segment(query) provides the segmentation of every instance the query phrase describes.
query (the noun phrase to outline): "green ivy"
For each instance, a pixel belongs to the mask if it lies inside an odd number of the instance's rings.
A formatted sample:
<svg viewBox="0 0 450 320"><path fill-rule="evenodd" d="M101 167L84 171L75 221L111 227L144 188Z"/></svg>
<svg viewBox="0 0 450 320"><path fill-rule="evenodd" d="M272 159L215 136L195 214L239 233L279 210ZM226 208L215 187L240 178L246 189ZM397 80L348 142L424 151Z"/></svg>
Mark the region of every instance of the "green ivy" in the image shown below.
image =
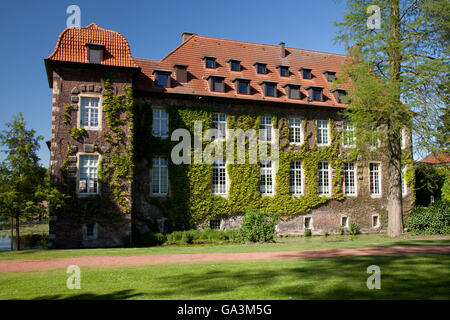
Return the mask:
<svg viewBox="0 0 450 320"><path fill-rule="evenodd" d="M82 137L86 135L86 132L85 128L81 127L82 128L73 127L70 131L70 135L76 140L80 142L81 142Z"/></svg>

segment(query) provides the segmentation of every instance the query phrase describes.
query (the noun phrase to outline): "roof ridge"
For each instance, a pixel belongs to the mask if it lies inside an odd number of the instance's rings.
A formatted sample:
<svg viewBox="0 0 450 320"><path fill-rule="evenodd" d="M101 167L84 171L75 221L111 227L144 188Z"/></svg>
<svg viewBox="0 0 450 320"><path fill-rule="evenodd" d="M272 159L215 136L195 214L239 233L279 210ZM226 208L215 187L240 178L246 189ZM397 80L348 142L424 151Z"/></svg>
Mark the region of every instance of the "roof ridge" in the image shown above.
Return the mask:
<svg viewBox="0 0 450 320"><path fill-rule="evenodd" d="M232 42L245 43L256 45L261 45L268 46L279 47L279 45L268 44L255 42L245 41L230 39L220 38L208 36L200 35L196 34L195 36L205 38L228 41ZM340 56L345 57L348 55L346 54L342 54L329 52L314 50L298 48L290 47L285 46L286 49L302 50L305 51L318 53L327 54L337 55ZM190 39L194 37L189 38Z"/></svg>
<svg viewBox="0 0 450 320"><path fill-rule="evenodd" d="M194 33L185 41L180 44L175 48L163 57L160 61L161 62L162 62L171 55L177 51L183 46L190 41L195 37L198 37L199 35Z"/></svg>

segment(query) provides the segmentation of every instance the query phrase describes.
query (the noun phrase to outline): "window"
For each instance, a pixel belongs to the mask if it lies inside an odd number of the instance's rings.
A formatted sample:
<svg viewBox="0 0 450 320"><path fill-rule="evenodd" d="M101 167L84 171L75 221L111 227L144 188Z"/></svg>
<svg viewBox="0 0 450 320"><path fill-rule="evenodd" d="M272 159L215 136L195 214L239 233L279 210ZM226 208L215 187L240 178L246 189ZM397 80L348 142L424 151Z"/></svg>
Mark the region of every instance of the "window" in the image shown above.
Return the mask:
<svg viewBox="0 0 450 320"><path fill-rule="evenodd" d="M231 71L235 71L239 72L241 68L240 65L240 61L235 60L231 60L230 63L231 63L230 65Z"/></svg>
<svg viewBox="0 0 450 320"><path fill-rule="evenodd" d="M97 194L98 192L97 170L98 164L98 156L88 156L80 155L79 162L80 160L79 169L79 194Z"/></svg>
<svg viewBox="0 0 450 320"><path fill-rule="evenodd" d="M153 158L152 177L152 195L167 195L168 191L168 172L167 159L159 157L157 158Z"/></svg>
<svg viewBox="0 0 450 320"><path fill-rule="evenodd" d="M271 142L272 138L272 118L270 117L261 117L260 120L260 141L265 142Z"/></svg>
<svg viewBox="0 0 450 320"><path fill-rule="evenodd" d="M310 229L312 225L311 220L313 218L309 217L305 217L304 220L304 228L306 229Z"/></svg>
<svg viewBox="0 0 450 320"><path fill-rule="evenodd" d="M407 193L407 189L405 177L406 169L406 165L402 165L401 168L401 177L402 191L402 195L406 195Z"/></svg>
<svg viewBox="0 0 450 320"><path fill-rule="evenodd" d="M209 222L210 226L210 229L220 229L221 222L222 221L218 219L214 219L209 221L210 223Z"/></svg>
<svg viewBox="0 0 450 320"><path fill-rule="evenodd" d="M280 71L280 76L285 77L289 77L289 67L285 66L281 66L279 67Z"/></svg>
<svg viewBox="0 0 450 320"><path fill-rule="evenodd" d="M273 181L272 162L269 160L261 160L260 165L260 190L261 194L273 194Z"/></svg>
<svg viewBox="0 0 450 320"><path fill-rule="evenodd" d="M274 97L275 95L276 85L272 83L266 83L265 86L265 96Z"/></svg>
<svg viewBox="0 0 450 320"><path fill-rule="evenodd" d="M213 167L212 188L213 195L214 194L225 194L226 192L226 167L224 161L219 161L221 162L214 162Z"/></svg>
<svg viewBox="0 0 450 320"><path fill-rule="evenodd" d="M244 80L238 80L238 93L243 94L249 94L249 82Z"/></svg>
<svg viewBox="0 0 450 320"><path fill-rule="evenodd" d="M289 99L299 99L301 98L300 91L300 85L293 84L289 84L283 87L285 87L287 86L288 95Z"/></svg>
<svg viewBox="0 0 450 320"><path fill-rule="evenodd" d="M379 227L379 217L378 215L374 215L373 217L372 215L372 227L375 228Z"/></svg>
<svg viewBox="0 0 450 320"><path fill-rule="evenodd" d="M348 217L344 216L342 216L341 219L341 227L348 227Z"/></svg>
<svg viewBox="0 0 450 320"><path fill-rule="evenodd" d="M176 70L175 72L175 76L176 80L177 81L181 83L187 83L187 70L188 66L184 65L175 64L174 66Z"/></svg>
<svg viewBox="0 0 450 320"><path fill-rule="evenodd" d="M212 91L219 92L223 92L224 83L223 78L221 78L213 77L212 82Z"/></svg>
<svg viewBox="0 0 450 320"><path fill-rule="evenodd" d="M336 78L336 73L333 71L325 71L324 73L326 76L328 82L333 82Z"/></svg>
<svg viewBox="0 0 450 320"><path fill-rule="evenodd" d="M104 47L102 44L96 44L90 43L92 44L86 44L87 48L88 58L89 63L99 64L101 63L103 59L103 55Z"/></svg>
<svg viewBox="0 0 450 320"><path fill-rule="evenodd" d="M344 193L347 195L356 195L356 180L355 167L355 163L353 162L348 162L344 164Z"/></svg>
<svg viewBox="0 0 450 320"><path fill-rule="evenodd" d="M215 113L213 117L213 124L212 128L217 129L218 131L218 137L214 137L217 139L226 139L227 125L227 121L226 114L220 113Z"/></svg>
<svg viewBox="0 0 450 320"><path fill-rule="evenodd" d="M302 75L303 79L310 79L312 78L311 69L303 68L302 71Z"/></svg>
<svg viewBox="0 0 450 320"><path fill-rule="evenodd" d="M216 67L216 58L212 57L205 57L205 67L208 68L215 69Z"/></svg>
<svg viewBox="0 0 450 320"><path fill-rule="evenodd" d="M156 83L158 86L162 86L166 87L168 86L169 78L169 74L165 73L156 73Z"/></svg>
<svg viewBox="0 0 450 320"><path fill-rule="evenodd" d="M371 195L379 195L381 194L380 183L380 164L378 163L370 163L370 191Z"/></svg>
<svg viewBox="0 0 450 320"><path fill-rule="evenodd" d="M354 142L355 138L354 133L354 129L353 124L349 121L344 121L343 125L344 129L344 146L347 147L354 146Z"/></svg>
<svg viewBox="0 0 450 320"><path fill-rule="evenodd" d="M347 92L344 90L337 90L337 97L338 103L348 103Z"/></svg>
<svg viewBox="0 0 450 320"><path fill-rule="evenodd" d="M81 103L80 126L84 128L89 129L97 130L99 127L99 98L81 97Z"/></svg>
<svg viewBox="0 0 450 320"><path fill-rule="evenodd" d="M162 109L153 109L153 136L157 137L166 138L168 137L168 115L166 110Z"/></svg>
<svg viewBox="0 0 450 320"><path fill-rule="evenodd" d="M302 194L302 173L301 162L299 161L292 161L290 165L290 193L295 195Z"/></svg>
<svg viewBox="0 0 450 320"><path fill-rule="evenodd" d="M313 98L314 101L322 101L322 89L320 88L312 88Z"/></svg>
<svg viewBox="0 0 450 320"><path fill-rule="evenodd" d="M94 231L95 225L94 223L90 223L86 225L86 236L89 238L93 238L94 236Z"/></svg>
<svg viewBox="0 0 450 320"><path fill-rule="evenodd" d="M329 174L330 174L329 170L329 166L328 162L324 161L318 163L318 191L319 195L329 195L330 193L330 178Z"/></svg>
<svg viewBox="0 0 450 320"><path fill-rule="evenodd" d="M292 118L290 119L289 120L289 139L290 143L296 143L300 144L302 142L301 129L301 121L300 119L296 119Z"/></svg>
<svg viewBox="0 0 450 320"><path fill-rule="evenodd" d="M260 74L265 74L267 73L266 64L260 63L255 64L257 65L257 73Z"/></svg>
<svg viewBox="0 0 450 320"><path fill-rule="evenodd" d="M317 120L317 144L320 145L326 145L329 143L328 134L328 120Z"/></svg>

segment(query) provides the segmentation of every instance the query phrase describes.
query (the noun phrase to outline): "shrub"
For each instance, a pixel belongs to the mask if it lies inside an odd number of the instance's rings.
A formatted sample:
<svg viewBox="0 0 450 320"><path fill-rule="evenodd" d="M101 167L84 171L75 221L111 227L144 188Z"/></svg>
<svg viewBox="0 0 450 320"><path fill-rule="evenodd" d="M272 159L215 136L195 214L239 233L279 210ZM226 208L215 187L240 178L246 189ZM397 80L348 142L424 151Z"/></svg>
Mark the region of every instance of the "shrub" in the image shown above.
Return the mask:
<svg viewBox="0 0 450 320"><path fill-rule="evenodd" d="M341 227L339 227L338 230L338 234L340 235L344 235L345 233L345 228Z"/></svg>
<svg viewBox="0 0 450 320"><path fill-rule="evenodd" d="M351 235L355 235L359 234L359 228L356 222L352 221L351 223L350 221L350 225L349 232Z"/></svg>
<svg viewBox="0 0 450 320"><path fill-rule="evenodd" d="M440 200L432 204L427 208L419 206L414 209L405 226L410 229L412 233L419 234L446 234L450 233L450 201Z"/></svg>
<svg viewBox="0 0 450 320"><path fill-rule="evenodd" d="M243 218L242 227L242 232L245 239L254 242L263 242L272 241L274 237L276 224L278 223L278 214L270 216L260 211L247 211Z"/></svg>
<svg viewBox="0 0 450 320"><path fill-rule="evenodd" d="M181 241L186 243L189 244L193 243L193 242L195 235L193 231L194 230L183 231Z"/></svg>
<svg viewBox="0 0 450 320"><path fill-rule="evenodd" d="M312 232L311 229L307 228L304 230L304 235L305 237L309 237L312 236Z"/></svg>
<svg viewBox="0 0 450 320"><path fill-rule="evenodd" d="M166 236L160 233L159 233L148 232L141 235L140 244L143 246L150 246L161 245L167 241L167 240Z"/></svg>

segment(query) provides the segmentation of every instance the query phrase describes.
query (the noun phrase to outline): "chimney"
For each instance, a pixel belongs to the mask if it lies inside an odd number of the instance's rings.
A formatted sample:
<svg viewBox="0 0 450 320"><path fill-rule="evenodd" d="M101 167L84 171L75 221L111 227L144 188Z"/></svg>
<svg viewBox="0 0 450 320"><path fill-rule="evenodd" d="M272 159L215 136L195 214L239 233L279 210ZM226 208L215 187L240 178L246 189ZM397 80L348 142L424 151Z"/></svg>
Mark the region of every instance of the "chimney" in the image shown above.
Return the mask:
<svg viewBox="0 0 450 320"><path fill-rule="evenodd" d="M189 38L195 35L196 35L196 33L184 32L182 34L182 43L186 42Z"/></svg>
<svg viewBox="0 0 450 320"><path fill-rule="evenodd" d="M282 42L278 45L280 45L281 53L281 57L284 58L286 57L285 43L283 42Z"/></svg>

